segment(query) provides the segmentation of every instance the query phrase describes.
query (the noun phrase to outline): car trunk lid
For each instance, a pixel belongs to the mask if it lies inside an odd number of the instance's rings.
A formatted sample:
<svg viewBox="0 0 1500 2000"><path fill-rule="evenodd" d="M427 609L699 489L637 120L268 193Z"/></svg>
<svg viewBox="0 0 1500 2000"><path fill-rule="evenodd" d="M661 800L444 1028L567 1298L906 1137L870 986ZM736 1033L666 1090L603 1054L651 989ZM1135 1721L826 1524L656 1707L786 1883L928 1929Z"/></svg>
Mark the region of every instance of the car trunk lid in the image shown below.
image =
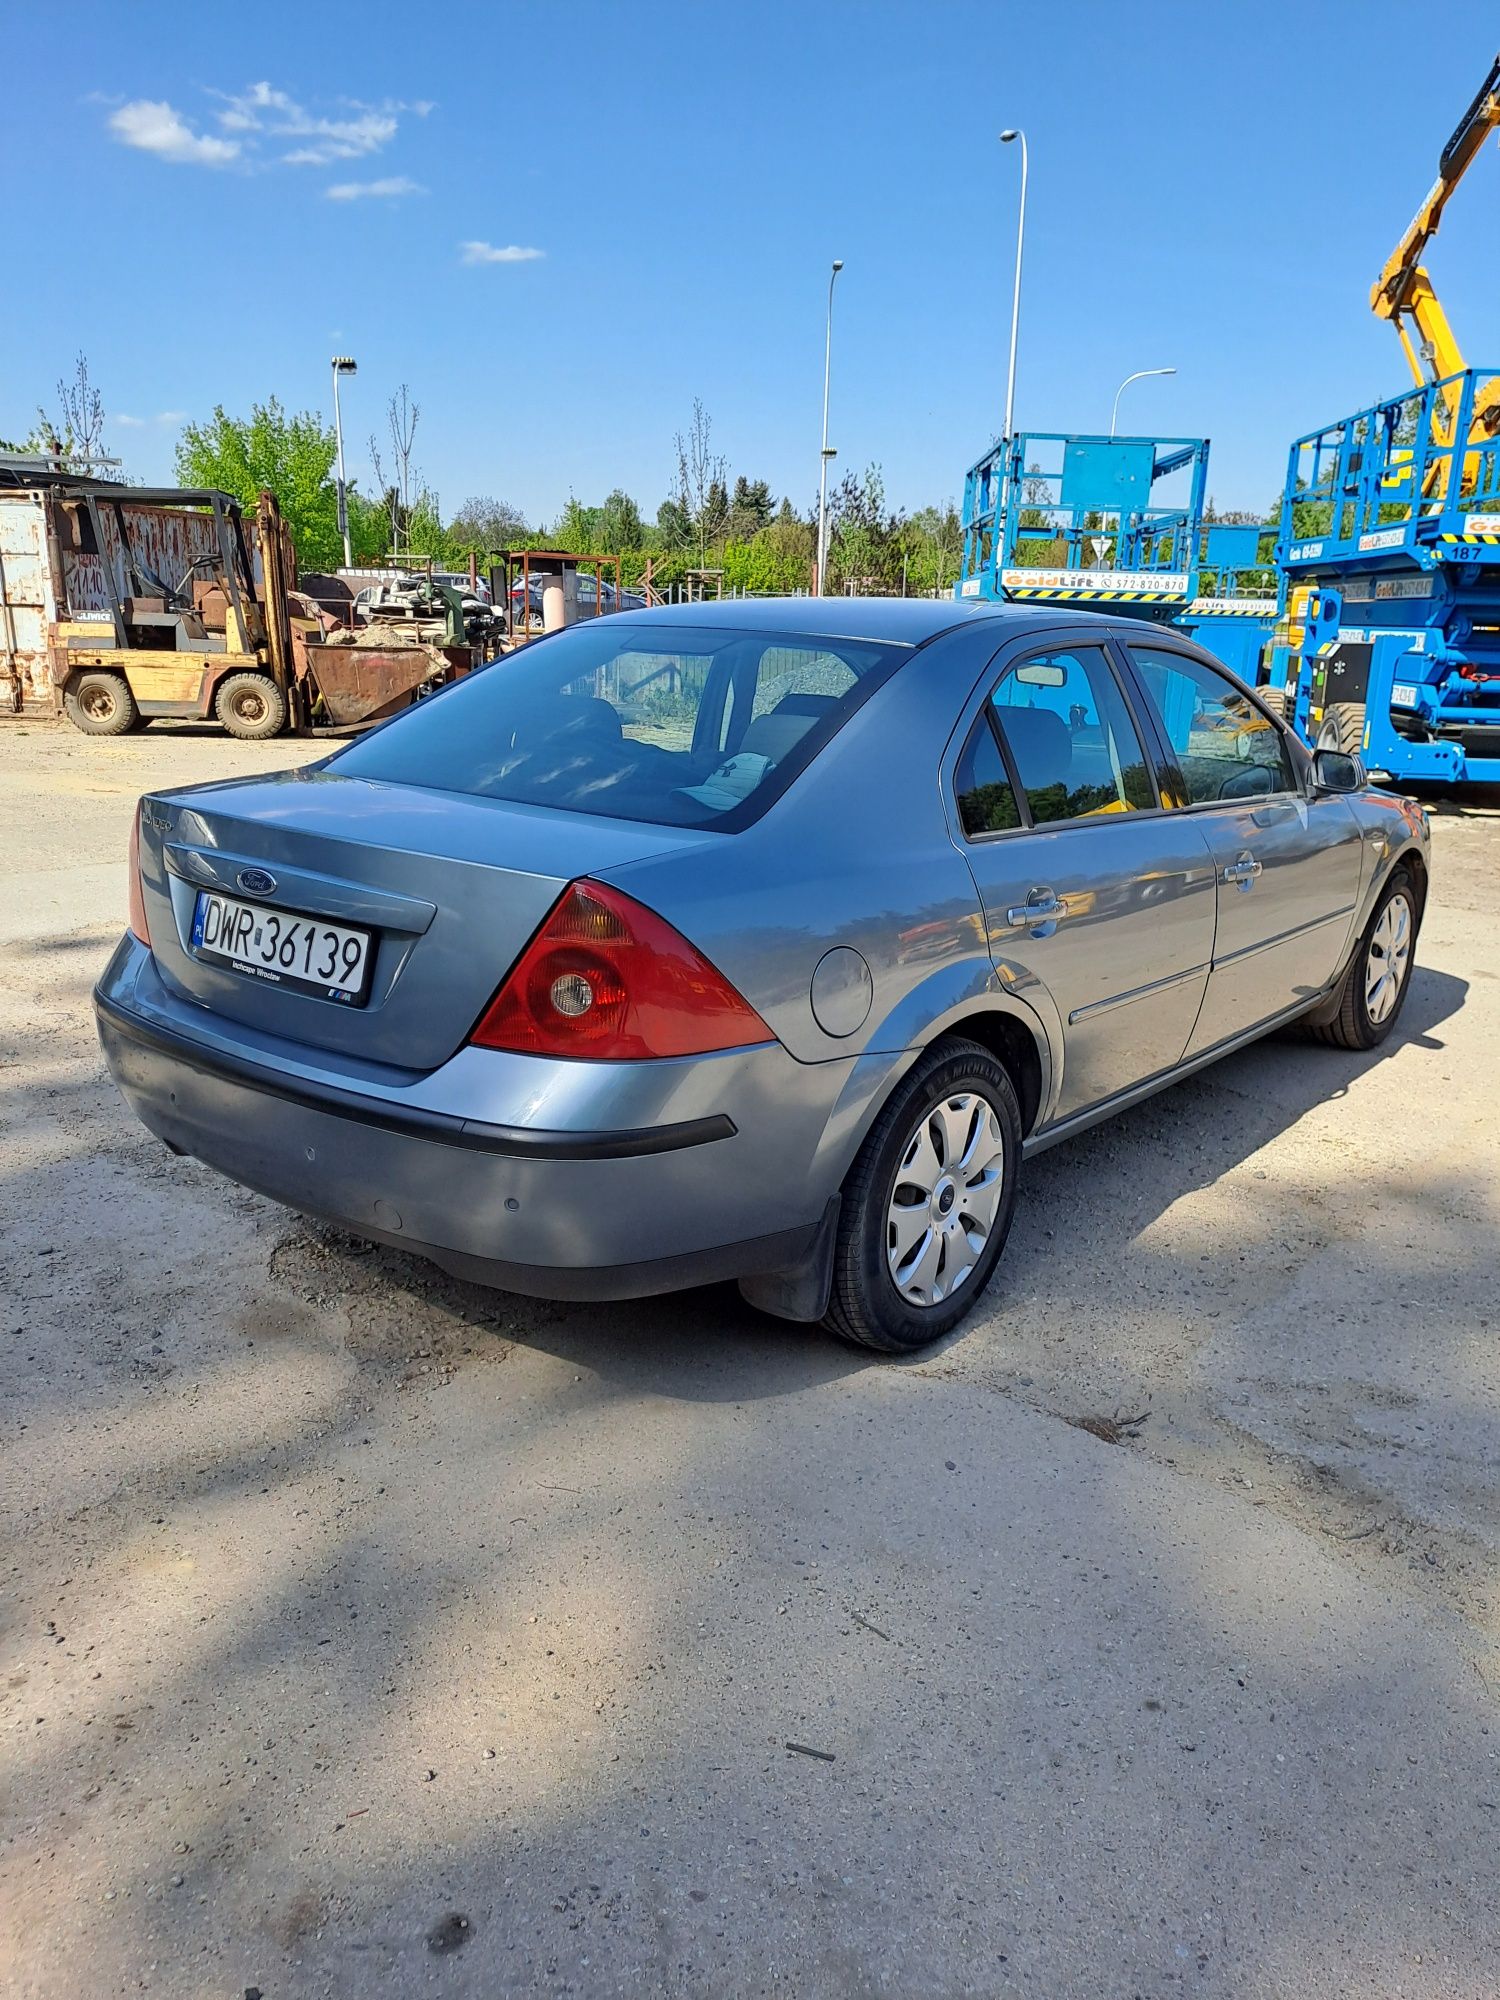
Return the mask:
<svg viewBox="0 0 1500 2000"><path fill-rule="evenodd" d="M141 808L141 865L152 945L165 985L219 1017L303 1044L415 1072L434 1068L461 1046L509 969L570 880L713 837L687 830L624 822L356 778L313 769L146 798ZM370 962L363 1004L348 1004L292 987L271 963L251 976L194 944L194 917L203 894L224 896L262 913L305 918L370 935ZM263 954L247 947L252 965Z"/></svg>

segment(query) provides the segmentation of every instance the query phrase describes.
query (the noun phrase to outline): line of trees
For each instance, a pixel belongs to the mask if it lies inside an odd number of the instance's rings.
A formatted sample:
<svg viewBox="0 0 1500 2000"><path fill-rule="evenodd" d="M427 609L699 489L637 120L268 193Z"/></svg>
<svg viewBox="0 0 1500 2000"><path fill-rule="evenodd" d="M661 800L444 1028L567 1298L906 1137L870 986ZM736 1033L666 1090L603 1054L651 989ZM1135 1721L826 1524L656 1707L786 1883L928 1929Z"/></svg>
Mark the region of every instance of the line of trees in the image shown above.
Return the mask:
<svg viewBox="0 0 1500 2000"><path fill-rule="evenodd" d="M482 562L503 550L537 546L620 557L626 578L639 580L649 560L654 581L671 586L695 571L721 572L726 588L765 592L807 591L813 583L817 502L800 510L789 496L776 497L767 479L732 473L713 445L712 419L696 400L687 431L674 437L677 470L672 489L649 518L634 497L618 486L596 503L571 496L555 521L533 524L512 504L488 495L470 496L449 516L413 461L421 412L404 383L389 402L387 442L372 436L367 447L378 490L367 495L355 481L347 493L351 551L357 566L407 557L461 567L473 552ZM337 522L334 431L317 412L288 413L275 397L234 418L220 405L206 422L186 425L176 448L177 475L185 484L221 487L249 505L262 486L275 491L306 570L333 569L343 560ZM888 505L878 465L860 474L848 474L829 496L829 590L926 592L950 587L957 573L962 538L953 502L908 513Z"/></svg>
<svg viewBox="0 0 1500 2000"><path fill-rule="evenodd" d="M619 557L626 580L637 582L647 569L662 587L680 583L694 571L721 576L726 588L761 593L798 592L813 585L817 518L815 497L800 509L790 495L775 496L767 479L732 470L714 444L712 418L696 398L686 428L673 437L675 473L670 490L649 516L633 496L617 486L596 503L571 495L556 520L534 524L508 502L485 494L468 497L450 516L423 476L415 454L422 412L404 382L388 400L384 437L371 434L366 450L375 476L372 493L352 481L347 496L351 554L357 567L406 558L457 567L529 545ZM185 425L175 451L177 476L186 485L219 487L251 506L262 487L275 492L306 570L333 570L344 559L337 515L335 432L319 412L287 412L274 396L236 417L217 405L209 419ZM948 591L960 573L961 522L952 500L909 512L889 505L878 464L846 474L829 495L828 591L924 593ZM57 415L41 412L22 448L48 452L86 472L104 453L105 410L80 353L72 377L59 381ZM1042 527L1047 486L1038 476L1025 484L1023 526ZM1016 558L1026 564L1064 559L1040 536L1021 545ZM1216 509L1210 500L1205 520L1247 521L1254 517Z"/></svg>

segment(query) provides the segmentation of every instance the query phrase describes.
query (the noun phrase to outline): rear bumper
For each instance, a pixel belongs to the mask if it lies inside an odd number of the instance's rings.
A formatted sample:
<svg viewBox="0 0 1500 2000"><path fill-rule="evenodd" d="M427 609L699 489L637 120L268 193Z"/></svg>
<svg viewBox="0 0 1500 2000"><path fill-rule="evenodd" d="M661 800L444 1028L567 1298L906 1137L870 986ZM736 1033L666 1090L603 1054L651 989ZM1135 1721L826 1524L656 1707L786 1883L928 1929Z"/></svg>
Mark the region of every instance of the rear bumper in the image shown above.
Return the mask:
<svg viewBox="0 0 1500 2000"><path fill-rule="evenodd" d="M168 995L145 948L127 937L94 992L98 1033L111 1073L138 1119L170 1146L301 1212L325 1218L371 1239L413 1250L463 1278L526 1294L565 1299L625 1298L783 1269L805 1257L843 1172L825 1138L849 1064L800 1065L777 1045L683 1063L634 1065L625 1079L610 1065L562 1064L469 1051L414 1089L360 1089L355 1077L312 1074L304 1061L277 1060L270 1047L234 1047L206 1038L225 1025Z"/></svg>

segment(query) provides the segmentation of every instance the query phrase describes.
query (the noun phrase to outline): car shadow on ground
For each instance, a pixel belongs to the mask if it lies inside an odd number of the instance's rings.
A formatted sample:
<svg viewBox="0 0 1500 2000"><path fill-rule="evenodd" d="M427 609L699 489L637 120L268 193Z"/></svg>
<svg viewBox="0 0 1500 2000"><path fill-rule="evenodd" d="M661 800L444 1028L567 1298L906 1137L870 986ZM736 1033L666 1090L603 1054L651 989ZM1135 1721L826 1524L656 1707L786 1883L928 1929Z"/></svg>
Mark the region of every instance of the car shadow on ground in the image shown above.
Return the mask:
<svg viewBox="0 0 1500 2000"><path fill-rule="evenodd" d="M1082 1267L1113 1260L1175 1203L1238 1167L1319 1105L1339 1100L1370 1069L1398 1058L1405 1047L1441 1048L1438 1030L1462 1005L1468 985L1461 978L1418 967L1398 1029L1381 1049L1349 1053L1289 1032L1256 1043L1025 1166L1015 1231L983 1303L993 1311L1044 1281L1058 1254L1045 1218L1066 1215L1071 1259ZM477 1343L497 1334L603 1377L617 1389L696 1402L747 1401L792 1394L890 1360L831 1340L814 1327L771 1319L747 1306L731 1284L623 1302L557 1303L517 1297L454 1279L414 1254L364 1245L343 1231L304 1222L330 1277L367 1294L374 1282L408 1305L407 1323L429 1341L462 1333ZM1133 1199L1124 1233L1113 1244L1102 1239L1123 1227L1120 1211L1106 1196L1125 1185ZM908 1360L918 1364L969 1336L976 1322L966 1320L945 1344Z"/></svg>

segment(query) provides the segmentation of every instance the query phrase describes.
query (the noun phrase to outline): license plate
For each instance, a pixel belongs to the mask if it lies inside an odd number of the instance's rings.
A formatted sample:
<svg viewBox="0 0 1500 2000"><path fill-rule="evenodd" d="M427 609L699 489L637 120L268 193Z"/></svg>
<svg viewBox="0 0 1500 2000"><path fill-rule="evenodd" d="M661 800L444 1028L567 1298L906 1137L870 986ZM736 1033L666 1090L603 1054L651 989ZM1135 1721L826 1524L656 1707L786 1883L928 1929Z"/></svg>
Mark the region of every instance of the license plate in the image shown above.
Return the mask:
<svg viewBox="0 0 1500 2000"><path fill-rule="evenodd" d="M1406 684L1394 684L1391 693L1392 706L1413 709L1418 707L1418 694L1415 686Z"/></svg>
<svg viewBox="0 0 1500 2000"><path fill-rule="evenodd" d="M372 954L370 933L303 915L247 903L211 892L200 891L196 901L191 938L193 949L201 957L220 961L242 975L347 1005L360 1005L365 997Z"/></svg>

